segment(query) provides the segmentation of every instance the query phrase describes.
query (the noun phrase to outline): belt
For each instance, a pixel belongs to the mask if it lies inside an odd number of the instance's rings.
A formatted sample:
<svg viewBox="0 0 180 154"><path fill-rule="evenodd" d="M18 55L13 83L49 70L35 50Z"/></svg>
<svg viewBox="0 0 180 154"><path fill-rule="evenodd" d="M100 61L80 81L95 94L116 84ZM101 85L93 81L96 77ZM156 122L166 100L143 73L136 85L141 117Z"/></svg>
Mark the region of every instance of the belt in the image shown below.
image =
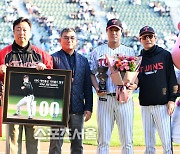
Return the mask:
<svg viewBox="0 0 180 154"><path fill-rule="evenodd" d="M112 97L117 95L115 94L117 93L107 93L107 95Z"/></svg>
<svg viewBox="0 0 180 154"><path fill-rule="evenodd" d="M69 113L72 115L84 115L81 113Z"/></svg>

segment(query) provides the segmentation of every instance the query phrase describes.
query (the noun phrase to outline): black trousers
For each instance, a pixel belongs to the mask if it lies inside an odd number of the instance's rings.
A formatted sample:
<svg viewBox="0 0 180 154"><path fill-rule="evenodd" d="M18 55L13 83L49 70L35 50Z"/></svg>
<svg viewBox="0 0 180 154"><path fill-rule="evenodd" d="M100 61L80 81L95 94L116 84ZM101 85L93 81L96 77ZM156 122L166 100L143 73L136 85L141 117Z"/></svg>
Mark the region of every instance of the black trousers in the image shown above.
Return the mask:
<svg viewBox="0 0 180 154"><path fill-rule="evenodd" d="M84 121L84 115L72 114L70 114L69 117L68 125L69 131L69 137L71 144L71 154L83 154L83 143L82 145L83 130L82 132ZM52 128L51 131L50 141L49 154L61 154L61 148L63 144L63 140L66 130L66 128Z"/></svg>

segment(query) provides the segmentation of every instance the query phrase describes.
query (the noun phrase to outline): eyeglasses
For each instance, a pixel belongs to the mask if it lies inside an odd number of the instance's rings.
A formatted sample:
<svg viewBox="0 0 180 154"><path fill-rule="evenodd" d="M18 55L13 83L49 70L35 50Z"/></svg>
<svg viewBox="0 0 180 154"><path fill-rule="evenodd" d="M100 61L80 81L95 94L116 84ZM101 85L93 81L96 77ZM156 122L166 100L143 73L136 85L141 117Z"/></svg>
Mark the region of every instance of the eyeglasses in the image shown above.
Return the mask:
<svg viewBox="0 0 180 154"><path fill-rule="evenodd" d="M146 35L139 37L143 40L146 40L147 38L151 39L155 36L152 34L148 34L150 35Z"/></svg>

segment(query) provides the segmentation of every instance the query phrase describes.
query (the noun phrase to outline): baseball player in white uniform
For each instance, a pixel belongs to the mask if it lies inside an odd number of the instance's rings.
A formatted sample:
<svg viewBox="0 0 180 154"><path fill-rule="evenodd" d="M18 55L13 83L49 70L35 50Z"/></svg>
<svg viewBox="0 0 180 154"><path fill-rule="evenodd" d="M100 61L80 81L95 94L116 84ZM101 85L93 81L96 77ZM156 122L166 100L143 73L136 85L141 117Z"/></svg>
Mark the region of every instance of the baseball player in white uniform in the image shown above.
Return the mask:
<svg viewBox="0 0 180 154"><path fill-rule="evenodd" d="M133 126L134 106L132 96L130 98L127 102L123 103L118 102L115 95L116 89L116 85L112 81L110 77L110 69L108 69L107 74L108 76L106 82L106 92L100 92L99 90L98 79L96 78L98 67L103 66L101 65L107 66L106 62L105 55L112 56L116 54L120 54L128 56L135 56L134 50L120 43L120 39L122 34L122 25L120 20L116 19L112 19L108 21L106 29L108 40L108 44L103 44L95 48L90 57L90 61L89 61L91 69L92 74L91 76L93 85L97 93L98 97L97 117L98 127L98 145L97 154L109 154L109 148L110 140L115 121L116 121L119 133L119 137L122 147L122 154L133 154L133 138L132 140L133 132ZM129 87L130 90L134 90L138 86L135 84L131 84ZM99 59L105 59L99 63Z"/></svg>
<svg viewBox="0 0 180 154"><path fill-rule="evenodd" d="M30 76L24 75L23 79L24 81L22 87L21 85L21 90L23 91L25 96L16 104L17 109L15 114L13 115L19 115L20 113L20 107L24 105L27 105L28 117L28 119L32 119L33 111L33 104L34 100L33 89L31 82L29 81L29 77Z"/></svg>

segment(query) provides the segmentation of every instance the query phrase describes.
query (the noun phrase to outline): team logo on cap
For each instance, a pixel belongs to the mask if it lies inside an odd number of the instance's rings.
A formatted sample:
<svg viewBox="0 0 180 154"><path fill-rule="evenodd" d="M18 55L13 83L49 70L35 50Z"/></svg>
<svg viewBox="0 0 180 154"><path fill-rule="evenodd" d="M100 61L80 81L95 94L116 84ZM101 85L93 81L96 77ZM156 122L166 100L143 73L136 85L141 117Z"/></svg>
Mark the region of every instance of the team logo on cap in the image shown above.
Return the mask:
<svg viewBox="0 0 180 154"><path fill-rule="evenodd" d="M115 24L117 23L117 20L112 20L112 23Z"/></svg>
<svg viewBox="0 0 180 154"><path fill-rule="evenodd" d="M51 80L49 79L53 78L51 76L47 76L47 79Z"/></svg>
<svg viewBox="0 0 180 154"><path fill-rule="evenodd" d="M23 78L29 78L29 76L28 75L24 75Z"/></svg>
<svg viewBox="0 0 180 154"><path fill-rule="evenodd" d="M147 26L143 28L145 29L143 30L148 31L149 27Z"/></svg>

